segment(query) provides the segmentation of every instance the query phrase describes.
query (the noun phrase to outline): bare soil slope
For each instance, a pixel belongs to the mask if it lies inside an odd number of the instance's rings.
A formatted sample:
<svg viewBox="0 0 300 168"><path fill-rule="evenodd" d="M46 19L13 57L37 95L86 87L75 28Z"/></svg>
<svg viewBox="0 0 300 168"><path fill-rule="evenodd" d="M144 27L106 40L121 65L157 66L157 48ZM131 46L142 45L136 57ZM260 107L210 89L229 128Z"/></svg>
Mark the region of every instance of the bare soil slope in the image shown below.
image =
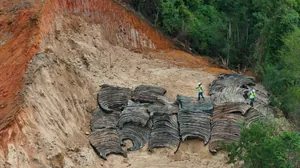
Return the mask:
<svg viewBox="0 0 300 168"><path fill-rule="evenodd" d="M13 167L139 167L226 167L224 155L212 156L201 141L195 140L184 142L177 153L173 154L174 150L168 149L158 149L151 153L145 148L139 151L129 152L128 158L113 155L109 156L106 162L98 157L90 146L86 134L89 130L90 113L96 106L96 94L101 84L112 84L131 88L141 84L157 85L168 89L167 97L174 100L177 94L194 96L196 92L195 85L199 80L203 81L206 91L209 83L215 79L215 75L201 70L201 61L198 68L194 69L176 65L178 63L155 58L164 55L164 52L147 54L138 54L121 47L113 45L105 39L102 25L89 23L80 18L75 17L71 19L64 18L64 22L59 29L61 33L43 48L48 53L34 56L28 67L25 77L24 100L23 110L17 118L22 128L16 129L21 131L15 139L18 143L9 143L7 152L2 154L2 166ZM80 24L80 29L71 29L74 22Z"/></svg>
<svg viewBox="0 0 300 168"><path fill-rule="evenodd" d="M60 33L57 28L63 22L62 18L65 16L71 17L75 15L81 16L93 23L100 23L105 31L104 36L113 44L137 51L159 49L165 49L173 47L172 43L155 29L130 11L113 0L30 0L0 0L0 93L0 130L6 127L12 122L19 111L22 102L21 93L23 86L23 76L27 67L28 62L31 60L32 56L41 51L42 46L54 39L56 35ZM73 28L79 28L77 24L73 25Z"/></svg>
<svg viewBox="0 0 300 168"><path fill-rule="evenodd" d="M212 156L201 141L194 140L183 143L175 156L172 149L159 149L150 154L145 148L135 152L130 152L128 158L113 155L108 157L108 161L104 161L98 157L90 146L87 137L89 130L90 113L96 108L96 95L101 84L112 84L132 88L142 84L156 85L167 88L167 98L174 100L177 94L192 96L196 93L195 85L201 80L208 91L207 85L215 78L215 72L226 71L215 68L213 72L205 72L211 67L208 60L200 57L194 57L181 51L175 50L173 44L156 30L129 10L112 0L25 0L0 0L0 128L0 167L129 167L226 167L224 155Z"/></svg>

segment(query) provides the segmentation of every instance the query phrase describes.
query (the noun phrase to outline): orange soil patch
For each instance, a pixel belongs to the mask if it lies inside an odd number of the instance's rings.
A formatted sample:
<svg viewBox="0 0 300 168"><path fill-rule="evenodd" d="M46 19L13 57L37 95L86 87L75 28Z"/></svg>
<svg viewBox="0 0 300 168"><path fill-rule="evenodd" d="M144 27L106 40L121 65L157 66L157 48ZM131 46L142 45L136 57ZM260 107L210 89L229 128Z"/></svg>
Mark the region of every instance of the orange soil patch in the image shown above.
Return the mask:
<svg viewBox="0 0 300 168"><path fill-rule="evenodd" d="M30 17L37 11L33 9L28 9L24 10L21 10L17 12L12 23L4 30L12 35L11 39L10 37L4 45L0 46L0 80L1 78L0 87L0 103L2 107L0 110L0 129L3 129L8 123L12 121L21 104L20 97L23 85L23 75L26 69L28 62L31 58L38 50L38 42L35 38L31 38L37 33L35 25L30 21ZM2 23L3 25L5 20L3 20Z"/></svg>
<svg viewBox="0 0 300 168"><path fill-rule="evenodd" d="M192 68L201 68L205 67L210 66L210 63L208 58L206 58L199 56L194 56L183 51L179 50L175 50L167 49L168 50L164 50L153 52L148 52L148 55L149 53L151 57L164 60L171 62L172 62L177 65L180 66Z"/></svg>
<svg viewBox="0 0 300 168"><path fill-rule="evenodd" d="M243 74L250 76L254 76L253 73L253 71L249 71L251 70L244 72Z"/></svg>
<svg viewBox="0 0 300 168"><path fill-rule="evenodd" d="M202 70L207 72L219 74L220 73L228 73L226 74L233 73L238 73L232 70L229 70L216 67L207 67L204 69ZM244 72L239 72L242 74L250 76L253 76L253 72L251 71L246 71Z"/></svg>
<svg viewBox="0 0 300 168"><path fill-rule="evenodd" d="M55 38L56 31L55 26L60 21L62 15L79 15L85 17L87 20L101 24L105 33L106 39L112 43L118 45L118 40L117 35L121 34L127 43L121 45L127 48L134 50L148 51L151 50L151 44L147 44L151 41L157 50L148 53L151 57L165 60L173 62L177 65L193 68L202 68L210 66L208 58L196 57L182 51L174 50L174 46L170 40L166 38L157 30L151 26L145 21L113 0L91 0L87 1L77 0L47 0L43 2L42 0L32 0L32 6L28 9L20 9L13 13L6 13L5 10L19 4L24 1L16 0L12 1L8 0L0 0L1 10L5 12L0 17L0 37L5 33L12 34L4 45L0 46L0 130L2 129L13 120L21 105L21 93L23 86L23 76L26 70L28 62L31 60L32 56L39 52L39 47L47 43L50 38ZM32 19L32 16L39 20L35 23ZM8 20L12 18L13 22L8 25Z"/></svg>
<svg viewBox="0 0 300 168"><path fill-rule="evenodd" d="M204 70L204 71L212 73L234 73L230 70L228 70L216 67L208 67L202 70Z"/></svg>
<svg viewBox="0 0 300 168"><path fill-rule="evenodd" d="M172 48L173 44L169 40L165 38L156 30L130 11L124 8L119 4L112 0L103 0L99 1L95 0L88 1L74 0L48 0L44 2L37 0L33 0L29 9L16 9L16 11L10 12L7 10L23 3L18 0L13 1L5 0L0 0L1 8L0 23L1 33L0 31L1 41L6 40L4 45L0 46L0 127L0 131L13 120L21 105L21 93L23 86L23 76L26 70L28 62L31 60L32 56L39 52L39 48L40 44L46 43L48 38L54 38L55 31L54 28L58 18L66 12L86 17L88 20L101 23L105 28L107 37L113 44L116 40L115 35L120 29L119 25L123 26L122 30L126 34L132 34L132 28L141 34L144 32L145 36L141 36L135 44L139 44L135 48L141 48L145 46L139 45L147 38L152 41L155 46L160 49ZM4 33L12 34L7 40L3 38ZM35 23L32 20L33 15L39 21ZM124 47L131 48L130 44ZM12 22L8 23L10 19Z"/></svg>

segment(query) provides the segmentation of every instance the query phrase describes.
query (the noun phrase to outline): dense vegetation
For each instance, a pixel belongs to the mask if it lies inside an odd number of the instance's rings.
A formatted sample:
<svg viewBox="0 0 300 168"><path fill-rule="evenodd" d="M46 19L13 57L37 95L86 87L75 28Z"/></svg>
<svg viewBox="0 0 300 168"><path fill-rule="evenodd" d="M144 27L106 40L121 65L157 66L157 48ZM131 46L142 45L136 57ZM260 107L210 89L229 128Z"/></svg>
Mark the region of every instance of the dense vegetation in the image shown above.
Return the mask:
<svg viewBox="0 0 300 168"><path fill-rule="evenodd" d="M279 133L275 131L275 126L267 122L259 121L248 127L244 127L241 132L241 137L239 141L227 145L227 150L229 153L229 163L235 163L238 161L244 161L243 167L255 168L273 168L278 167L285 168L300 167L300 134L298 133L283 132Z"/></svg>
<svg viewBox="0 0 300 168"><path fill-rule="evenodd" d="M271 103L284 111L285 115L300 127L300 23L300 0L127 0L133 8L139 12L147 19L164 33L190 47L193 51L203 55L207 55L217 60L226 68L237 69L238 65L241 69L251 69L271 93ZM227 146L230 157L229 162L244 161L244 167L300 167L300 137L299 133L282 132L276 132L273 125L268 122L258 122L248 127L244 127L241 132L241 136L240 140Z"/></svg>
<svg viewBox="0 0 300 168"><path fill-rule="evenodd" d="M300 0L132 0L128 2L146 18L165 33L170 36L177 39L183 43L190 46L195 52L215 58L219 59L225 67L236 69L238 64L242 69L251 68L255 72L257 76L271 92L272 96L272 104L282 109L287 117L295 119L294 121L300 120L300 67L300 37L299 24Z"/></svg>

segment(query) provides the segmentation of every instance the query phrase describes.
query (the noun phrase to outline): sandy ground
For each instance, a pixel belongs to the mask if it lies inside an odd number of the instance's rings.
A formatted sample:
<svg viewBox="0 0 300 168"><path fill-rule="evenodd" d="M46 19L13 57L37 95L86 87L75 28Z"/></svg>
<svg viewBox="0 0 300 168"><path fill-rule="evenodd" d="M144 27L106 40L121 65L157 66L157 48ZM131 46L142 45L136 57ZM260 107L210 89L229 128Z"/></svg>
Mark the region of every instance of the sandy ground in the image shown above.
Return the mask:
<svg viewBox="0 0 300 168"><path fill-rule="evenodd" d="M155 53L149 54L134 53L124 48L112 45L104 38L101 25L87 23L81 20L81 28L75 31L67 26L71 21L66 19L64 24L59 27L60 32L53 41L49 42L44 48L48 55L42 54L34 57L29 66L25 78L25 88L23 92L25 101L23 110L18 119L22 124L22 131L24 135L22 142L19 146L11 144L8 150L8 156L6 161L0 160L0 166L7 167L94 167L116 168L129 167L137 168L142 167L148 168L165 167L232 167L232 165L226 165L225 154L211 155L201 140L189 140L181 144L178 152L174 155L174 149L155 149L153 153L148 152L146 147L138 151L128 152L128 158L114 155L110 155L107 161L100 159L90 146L87 138L89 130L90 113L96 106L96 95L100 85L109 84L132 88L141 84L156 85L167 89L167 97L174 101L178 93L189 96L197 96L196 86L199 81L203 82L206 96L208 91L208 86L215 78L215 74L202 71L205 66L191 69L179 66L174 62L155 58ZM163 55L163 50L158 54Z"/></svg>

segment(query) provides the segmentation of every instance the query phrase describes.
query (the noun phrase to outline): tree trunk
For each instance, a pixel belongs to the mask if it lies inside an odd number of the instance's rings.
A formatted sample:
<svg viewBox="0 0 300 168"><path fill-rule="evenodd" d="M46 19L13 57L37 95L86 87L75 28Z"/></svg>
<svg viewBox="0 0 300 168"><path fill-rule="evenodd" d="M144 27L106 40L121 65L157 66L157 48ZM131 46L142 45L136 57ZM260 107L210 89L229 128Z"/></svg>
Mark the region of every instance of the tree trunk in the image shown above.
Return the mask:
<svg viewBox="0 0 300 168"><path fill-rule="evenodd" d="M239 28L238 24L236 24L237 38L237 45L239 46L240 39Z"/></svg>
<svg viewBox="0 0 300 168"><path fill-rule="evenodd" d="M157 26L158 17L160 12L159 10L158 10L155 18L154 25Z"/></svg>
<svg viewBox="0 0 300 168"><path fill-rule="evenodd" d="M248 44L248 40L249 32L249 24L247 22L246 35L246 44Z"/></svg>
<svg viewBox="0 0 300 168"><path fill-rule="evenodd" d="M231 22L229 19L228 35L227 40L228 41L227 46L228 51L227 52L227 69L229 64L230 50L230 44L232 37Z"/></svg>

